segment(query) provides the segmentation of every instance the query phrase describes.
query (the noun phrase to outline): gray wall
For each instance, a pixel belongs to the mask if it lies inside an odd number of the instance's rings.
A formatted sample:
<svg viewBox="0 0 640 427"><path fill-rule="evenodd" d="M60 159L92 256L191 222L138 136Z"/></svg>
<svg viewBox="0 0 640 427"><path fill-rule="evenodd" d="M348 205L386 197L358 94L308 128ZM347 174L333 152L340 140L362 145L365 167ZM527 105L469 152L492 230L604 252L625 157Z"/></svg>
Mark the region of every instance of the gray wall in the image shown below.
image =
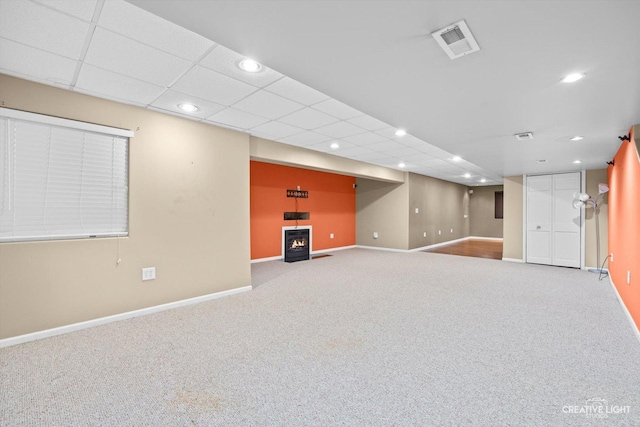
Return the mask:
<svg viewBox="0 0 640 427"><path fill-rule="evenodd" d="M470 235L478 237L503 238L503 219L495 219L495 192L504 190L504 186L487 186L485 187L472 187L473 193L469 195L470 215Z"/></svg>
<svg viewBox="0 0 640 427"><path fill-rule="evenodd" d="M409 173L409 207L408 211L409 221L409 249L413 249L470 236L469 235L469 200L468 187L426 176ZM414 211L418 207L418 214ZM424 232L428 234L424 238Z"/></svg>

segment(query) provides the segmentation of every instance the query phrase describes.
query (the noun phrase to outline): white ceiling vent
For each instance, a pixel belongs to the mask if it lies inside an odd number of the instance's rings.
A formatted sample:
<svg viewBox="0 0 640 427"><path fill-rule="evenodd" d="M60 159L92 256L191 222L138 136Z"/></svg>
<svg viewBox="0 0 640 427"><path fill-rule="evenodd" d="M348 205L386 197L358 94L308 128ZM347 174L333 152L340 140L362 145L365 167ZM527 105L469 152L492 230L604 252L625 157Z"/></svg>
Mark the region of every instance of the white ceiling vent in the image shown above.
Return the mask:
<svg viewBox="0 0 640 427"><path fill-rule="evenodd" d="M533 133L531 132L525 132L521 133L518 133L514 135L515 137L518 141L533 140Z"/></svg>
<svg viewBox="0 0 640 427"><path fill-rule="evenodd" d="M480 48L465 21L461 20L444 28L432 33L434 38L451 59L455 59L480 50Z"/></svg>

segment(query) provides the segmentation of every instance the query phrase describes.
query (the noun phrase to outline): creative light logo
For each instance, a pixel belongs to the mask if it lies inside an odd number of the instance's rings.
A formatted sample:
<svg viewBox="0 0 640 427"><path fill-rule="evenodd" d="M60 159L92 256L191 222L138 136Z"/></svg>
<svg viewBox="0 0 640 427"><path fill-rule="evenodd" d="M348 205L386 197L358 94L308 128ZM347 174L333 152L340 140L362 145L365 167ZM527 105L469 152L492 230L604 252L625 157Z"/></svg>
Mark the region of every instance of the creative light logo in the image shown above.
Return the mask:
<svg viewBox="0 0 640 427"><path fill-rule="evenodd" d="M607 418L613 414L628 414L630 411L630 406L614 405L609 405L607 400L599 398L594 398L585 400L585 405L581 406L575 405L564 405L561 412L568 414L579 414L583 415L587 418Z"/></svg>

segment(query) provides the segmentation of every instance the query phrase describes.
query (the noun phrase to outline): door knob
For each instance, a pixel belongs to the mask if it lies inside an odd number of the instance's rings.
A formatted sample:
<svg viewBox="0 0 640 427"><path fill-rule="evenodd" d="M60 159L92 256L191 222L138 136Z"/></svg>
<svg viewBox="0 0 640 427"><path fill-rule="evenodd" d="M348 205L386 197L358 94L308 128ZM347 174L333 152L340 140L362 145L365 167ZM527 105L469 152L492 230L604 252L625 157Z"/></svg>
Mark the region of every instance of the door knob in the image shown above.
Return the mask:
<svg viewBox="0 0 640 427"><path fill-rule="evenodd" d="M539 225L535 228L539 230L540 228L541 230L541 226Z"/></svg>

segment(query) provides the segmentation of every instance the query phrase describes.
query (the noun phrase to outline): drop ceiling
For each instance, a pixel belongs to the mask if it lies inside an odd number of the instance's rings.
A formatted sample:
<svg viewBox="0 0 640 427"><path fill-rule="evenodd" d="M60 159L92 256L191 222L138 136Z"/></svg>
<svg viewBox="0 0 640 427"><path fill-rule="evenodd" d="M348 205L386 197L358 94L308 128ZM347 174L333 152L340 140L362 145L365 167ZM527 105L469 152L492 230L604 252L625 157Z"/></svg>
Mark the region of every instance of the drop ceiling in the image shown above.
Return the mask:
<svg viewBox="0 0 640 427"><path fill-rule="evenodd" d="M636 36L640 1L559 1L551 2L441 1L285 1L13 0L0 2L0 72L59 87L233 129L272 140L397 169L402 161L405 170L467 185L501 184L503 176L605 168L629 127L640 122L640 37ZM464 18L481 48L478 52L451 61L430 34ZM236 66L246 56L264 64L262 72L250 75ZM573 84L560 83L563 76L572 72L586 73L585 78ZM191 102L200 108L194 113L181 112L176 105ZM517 142L513 134L533 131L534 140ZM406 129L408 136L395 136L396 129ZM580 141L569 141L576 134L585 137ZM330 148L337 141L340 149Z"/></svg>

